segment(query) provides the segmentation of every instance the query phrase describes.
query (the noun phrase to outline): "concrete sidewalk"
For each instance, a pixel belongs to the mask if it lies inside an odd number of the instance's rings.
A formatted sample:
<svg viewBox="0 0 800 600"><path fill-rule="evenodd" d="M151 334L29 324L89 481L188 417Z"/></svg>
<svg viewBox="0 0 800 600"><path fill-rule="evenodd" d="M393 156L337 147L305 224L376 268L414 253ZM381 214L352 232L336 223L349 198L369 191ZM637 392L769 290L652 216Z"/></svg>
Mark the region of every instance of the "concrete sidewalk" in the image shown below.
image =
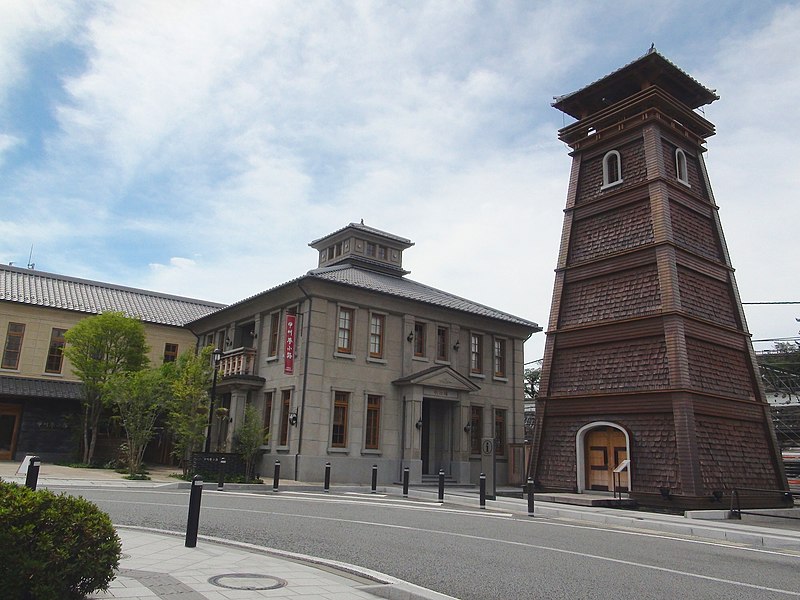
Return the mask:
<svg viewBox="0 0 800 600"><path fill-rule="evenodd" d="M315 600L337 600L385 598L415 600L454 600L449 597L388 576L358 567L296 554L269 550L255 546L199 536L196 548L185 548L183 535L144 529L117 526L117 530L122 542L123 554L118 573L107 591L93 594L90 599L124 598L130 600L248 600L284 598Z"/></svg>

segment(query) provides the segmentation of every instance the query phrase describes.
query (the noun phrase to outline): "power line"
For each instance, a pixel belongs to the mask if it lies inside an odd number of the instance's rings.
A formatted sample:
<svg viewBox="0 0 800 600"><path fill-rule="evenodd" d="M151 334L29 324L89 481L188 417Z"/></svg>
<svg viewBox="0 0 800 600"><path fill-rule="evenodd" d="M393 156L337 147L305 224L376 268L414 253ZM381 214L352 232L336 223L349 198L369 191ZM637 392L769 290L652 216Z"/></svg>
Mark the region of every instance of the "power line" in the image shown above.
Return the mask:
<svg viewBox="0 0 800 600"><path fill-rule="evenodd" d="M762 301L758 302L742 302L741 305L793 305L800 304L800 301Z"/></svg>

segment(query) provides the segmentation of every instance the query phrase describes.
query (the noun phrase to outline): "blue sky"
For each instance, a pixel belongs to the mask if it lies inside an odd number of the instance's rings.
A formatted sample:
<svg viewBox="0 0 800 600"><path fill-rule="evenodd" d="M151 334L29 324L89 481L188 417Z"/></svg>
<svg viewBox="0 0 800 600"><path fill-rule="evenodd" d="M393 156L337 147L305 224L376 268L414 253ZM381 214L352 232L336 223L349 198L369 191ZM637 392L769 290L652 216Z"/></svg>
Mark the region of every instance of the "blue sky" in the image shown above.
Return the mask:
<svg viewBox="0 0 800 600"><path fill-rule="evenodd" d="M157 1L122 2L3 0L0 11L0 262L26 266L31 250L36 269L222 302L233 302L293 278L316 266L316 254L306 244L355 220L414 240L403 261L415 280L547 324L571 160L556 131L571 120L550 106L553 97L572 92L642 55L651 45L722 98L703 110L719 132L708 140L707 166L743 301L798 301L796 238L800 219L798 153L800 65L796 59L800 12L799 2L701 0L502 2L247 2ZM797 336L800 306L746 306L749 327L755 340ZM542 357L543 333L526 344L526 360Z"/></svg>

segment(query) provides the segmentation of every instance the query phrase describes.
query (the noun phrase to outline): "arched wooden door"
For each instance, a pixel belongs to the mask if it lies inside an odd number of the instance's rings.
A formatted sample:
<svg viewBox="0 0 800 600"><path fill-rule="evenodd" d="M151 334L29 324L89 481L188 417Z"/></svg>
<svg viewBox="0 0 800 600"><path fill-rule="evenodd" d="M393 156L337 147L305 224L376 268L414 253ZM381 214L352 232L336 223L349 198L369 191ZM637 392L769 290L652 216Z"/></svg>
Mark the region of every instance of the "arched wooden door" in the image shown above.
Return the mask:
<svg viewBox="0 0 800 600"><path fill-rule="evenodd" d="M604 426L591 430L585 437L585 447L586 489L610 491L614 489L613 470L624 460L628 458L625 434L618 429L612 427ZM628 471L623 471L619 476L619 485L618 490L628 490Z"/></svg>

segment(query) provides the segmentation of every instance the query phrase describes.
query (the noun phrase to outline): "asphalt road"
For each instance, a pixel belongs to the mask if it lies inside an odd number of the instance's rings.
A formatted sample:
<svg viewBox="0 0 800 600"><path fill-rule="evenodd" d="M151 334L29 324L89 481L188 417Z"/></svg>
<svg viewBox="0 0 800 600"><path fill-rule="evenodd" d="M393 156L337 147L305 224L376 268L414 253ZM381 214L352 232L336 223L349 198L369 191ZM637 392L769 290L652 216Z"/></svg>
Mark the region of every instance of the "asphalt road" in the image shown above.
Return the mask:
<svg viewBox="0 0 800 600"><path fill-rule="evenodd" d="M796 553L734 546L688 538L572 522L431 503L392 496L282 492L278 494L255 495L204 490L199 533L351 563L373 569L464 600L538 598L551 600L602 599L726 600L745 599L769 600L800 597L800 556ZM115 523L185 531L188 501L188 490L143 490L100 488L70 488L67 492L87 497L109 513Z"/></svg>

